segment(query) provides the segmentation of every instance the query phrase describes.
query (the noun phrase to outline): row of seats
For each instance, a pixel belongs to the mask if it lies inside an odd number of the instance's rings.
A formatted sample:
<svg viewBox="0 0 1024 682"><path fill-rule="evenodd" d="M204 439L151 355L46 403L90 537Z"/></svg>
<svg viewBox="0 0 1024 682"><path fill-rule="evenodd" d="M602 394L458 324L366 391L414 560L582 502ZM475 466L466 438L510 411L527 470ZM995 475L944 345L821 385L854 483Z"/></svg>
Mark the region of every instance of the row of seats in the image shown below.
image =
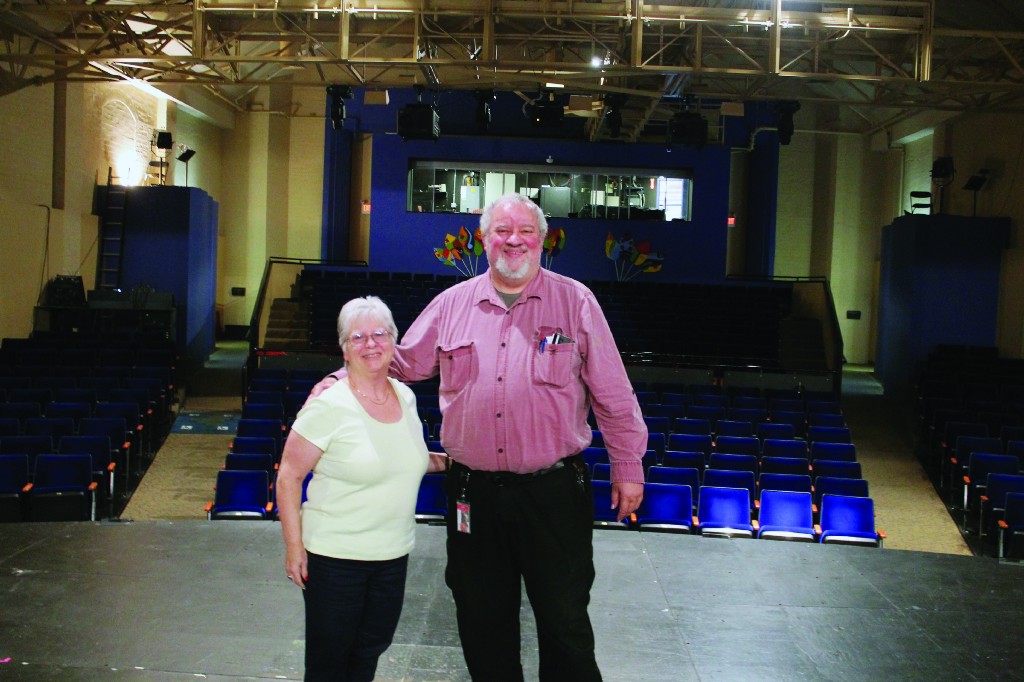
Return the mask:
<svg viewBox="0 0 1024 682"><path fill-rule="evenodd" d="M751 456L714 454L706 466L698 453L672 453L659 461L652 452L645 460L651 461L644 469L645 481L653 483L670 483L688 485L693 489L703 485L743 488L749 491L751 503L756 507L760 491L767 489L780 489L814 493L815 505L823 493L867 496L867 482L863 477L861 465L853 461L814 460L768 457L759 462ZM593 450L589 449L583 453L594 480L610 480L611 466L604 451L595 458ZM826 481L819 487L819 481Z"/></svg>
<svg viewBox="0 0 1024 682"><path fill-rule="evenodd" d="M749 491L744 488L653 482L646 483L643 502L637 512L622 522L616 520L617 511L611 508L611 482L597 479L592 482L594 501L595 526L599 528L682 533L697 533L711 537L745 537L810 542L855 544L881 547L886 533L875 529L873 501L870 497L826 493L822 495L817 520L811 491L765 490L759 494L759 506L752 505ZM422 522L443 523L447 509L443 474L428 474L421 485L417 506L417 519Z"/></svg>
<svg viewBox="0 0 1024 682"><path fill-rule="evenodd" d="M107 479L107 492L113 488L113 470L95 471L95 461L89 452L79 452L77 447L72 447L70 452L43 454L33 457L26 454L0 454L0 522L39 521L76 521L97 519L97 499L104 492L98 479Z"/></svg>
<svg viewBox="0 0 1024 682"><path fill-rule="evenodd" d="M649 484L681 495L684 488L690 493L689 517L699 513L700 493L706 489L742 490L748 499L747 519L760 524L760 503L766 492L805 493L810 504L812 523L820 519L816 510L825 495L868 497L867 482L861 477L855 449L845 426L820 427L821 440L775 439L741 435L728 435L728 424L718 436L710 433L692 434L655 432L652 427L665 423L648 419L649 438L663 447L653 447L644 460ZM284 419L251 419L257 410L273 409L276 416L284 410L283 401L294 376L263 377L279 382L273 397L250 390L245 398L251 412L243 414L230 456L218 478L236 476L232 471L251 469L259 473L241 475L251 481L243 486L218 482L217 498L208 507L209 518L272 518L274 466L289 423ZM427 475L421 486L417 510L418 521L436 522L444 518L446 507L441 476ZM429 396L436 396L436 386L414 385L413 389L429 407L421 407L425 438L436 437L441 414ZM590 447L584 453L593 476L596 491L601 490L610 476L607 451L600 447ZM246 487L258 493L244 506L228 500ZM429 449L442 451L440 442L428 440ZM685 448L680 451L666 450L664 446L670 443ZM778 400L801 400L800 407L807 407L802 395ZM829 405L830 413L841 417L837 404ZM278 402L252 403L252 399L274 399ZM811 539L821 540L823 534L811 532ZM601 433L594 431L595 442L601 443ZM748 423L745 433L754 431L753 425ZM656 399L661 400L667 392L658 392ZM640 517L632 524L642 528ZM654 504L660 493L655 493L650 504ZM840 468L836 471L828 468L834 464ZM870 536L880 543L879 535Z"/></svg>
<svg viewBox="0 0 1024 682"><path fill-rule="evenodd" d="M695 433L671 433L666 436L665 432L648 431L648 448L662 453L668 450L683 451L700 451L709 454L713 451L740 454L800 456L800 452L809 453L811 447L841 451L847 449L833 446L851 445L849 428L844 427L811 427L805 439L794 436L786 437L771 437L784 434L781 430L766 428L760 430L760 435L715 435ZM592 442L603 446L603 435L598 431L592 431Z"/></svg>
<svg viewBox="0 0 1024 682"><path fill-rule="evenodd" d="M749 492L739 488L704 486L700 488L696 515L687 515L692 506L689 486L652 483L645 486L645 498L635 515L622 524L641 530L668 530L714 537L739 537L811 542L866 545L881 547L886 537L884 531L875 529L873 499L869 498L827 494L822 496L819 520L815 523L811 493L771 490L762 492L758 518L751 517ZM594 481L596 523L607 528L617 524L614 511L610 509L611 483Z"/></svg>
<svg viewBox="0 0 1024 682"><path fill-rule="evenodd" d="M115 501L123 498L133 481L128 473L130 469L129 461L130 443L124 440L126 425L122 418L86 418L83 422L80 432L55 439L48 436L0 436L0 457L8 459L9 468L3 472L10 477L0 480L0 495L18 499L24 504L25 484L41 482L37 472L40 467L51 469L60 464L54 460L68 457L84 457L89 475L74 479L83 490L93 483L101 513L113 516ZM5 521L23 520L17 515L4 516ZM9 463L17 460L17 465Z"/></svg>
<svg viewBox="0 0 1024 682"><path fill-rule="evenodd" d="M792 286L785 283L707 285L683 283L625 283L589 282L590 286L604 311L620 351L709 359L724 362L778 366L780 353L780 324L792 309ZM337 347L336 320L339 308L352 298L369 294L380 295L389 305L400 330L405 330L428 302L453 281L435 278L391 277L355 278L347 274L308 269L300 275L299 293L310 309L309 336L312 347ZM664 300L673 300L678 313L667 317L662 313Z"/></svg>
<svg viewBox="0 0 1024 682"><path fill-rule="evenodd" d="M43 375L61 372L65 369L81 370L94 367L117 366L174 366L176 358L174 346L168 342L150 339L131 341L84 335L53 336L35 334L30 337L6 337L0 340L0 374L35 374L38 369Z"/></svg>
<svg viewBox="0 0 1024 682"><path fill-rule="evenodd" d="M175 358L172 344L149 340L123 344L85 336L42 336L38 338L4 339L0 346L0 456L12 458L6 470L11 477L0 482L0 493L7 501L5 520L83 519L117 515L119 505L127 500L160 442L170 429L175 387ZM35 499L62 498L63 506ZM88 500L87 504L70 503L72 496Z"/></svg>
<svg viewBox="0 0 1024 682"><path fill-rule="evenodd" d="M978 550L1002 556L1007 496L1024 489L1024 361L999 358L996 348L946 345L934 348L921 368L917 388L918 450L923 463L934 479L936 488L954 514L958 514L961 528Z"/></svg>

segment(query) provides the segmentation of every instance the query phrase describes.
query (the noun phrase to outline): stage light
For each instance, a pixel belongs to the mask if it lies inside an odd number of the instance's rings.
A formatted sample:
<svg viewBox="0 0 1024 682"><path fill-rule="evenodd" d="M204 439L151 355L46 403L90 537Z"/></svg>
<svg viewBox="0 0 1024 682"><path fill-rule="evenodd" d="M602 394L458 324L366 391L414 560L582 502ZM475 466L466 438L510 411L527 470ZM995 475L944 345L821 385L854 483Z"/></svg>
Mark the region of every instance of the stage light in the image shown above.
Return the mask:
<svg viewBox="0 0 1024 682"><path fill-rule="evenodd" d="M168 131L157 131L155 141L155 145L157 149L166 150L172 149L173 145L173 141L172 134Z"/></svg>
<svg viewBox="0 0 1024 682"><path fill-rule="evenodd" d="M476 90L475 94L477 102L475 116L478 132L483 133L488 132L491 121L491 103L495 98L495 94L493 90Z"/></svg>
<svg viewBox="0 0 1024 682"><path fill-rule="evenodd" d="M789 145L795 130L795 126L793 116L801 107L800 102L789 100L784 100L777 103L776 108L778 115L777 130L779 141L781 145Z"/></svg>
<svg viewBox="0 0 1024 682"><path fill-rule="evenodd" d="M333 129L337 130L342 128L346 117L346 106L344 100L352 97L352 91L350 87L346 85L329 85L327 91L330 116Z"/></svg>
<svg viewBox="0 0 1024 682"><path fill-rule="evenodd" d="M616 94L610 94L605 96L604 101L604 117L611 137L618 137L621 133L622 121L622 107L625 101L625 96Z"/></svg>
<svg viewBox="0 0 1024 682"><path fill-rule="evenodd" d="M931 170L931 177L936 184L942 185L949 184L952 180L955 174L955 170L953 158L948 156L936 158L933 162Z"/></svg>

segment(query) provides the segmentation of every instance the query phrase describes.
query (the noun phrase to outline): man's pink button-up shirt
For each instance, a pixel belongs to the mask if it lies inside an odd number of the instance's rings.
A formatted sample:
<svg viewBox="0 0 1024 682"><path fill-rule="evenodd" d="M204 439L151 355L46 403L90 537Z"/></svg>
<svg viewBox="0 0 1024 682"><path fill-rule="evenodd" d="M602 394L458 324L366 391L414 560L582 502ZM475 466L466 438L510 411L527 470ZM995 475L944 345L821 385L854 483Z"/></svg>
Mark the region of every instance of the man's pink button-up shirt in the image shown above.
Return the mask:
<svg viewBox="0 0 1024 682"><path fill-rule="evenodd" d="M542 268L509 309L499 298L487 273L454 286L439 294L414 321L396 348L391 374L405 381L420 381L440 374L439 402L443 417L441 440L449 456L472 469L524 473L540 470L589 446L592 437L587 415L592 406L610 456L613 481L643 483L642 457L646 449L647 430L608 324L593 294L583 284ZM556 333L569 339L561 343L541 343Z"/></svg>

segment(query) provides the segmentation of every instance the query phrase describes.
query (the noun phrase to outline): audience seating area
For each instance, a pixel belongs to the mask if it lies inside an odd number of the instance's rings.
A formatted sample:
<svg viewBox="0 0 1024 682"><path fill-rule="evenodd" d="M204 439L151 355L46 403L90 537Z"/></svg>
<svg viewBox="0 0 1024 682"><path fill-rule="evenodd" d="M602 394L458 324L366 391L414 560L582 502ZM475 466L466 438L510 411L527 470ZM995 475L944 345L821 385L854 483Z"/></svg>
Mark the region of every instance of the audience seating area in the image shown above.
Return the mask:
<svg viewBox="0 0 1024 682"><path fill-rule="evenodd" d="M780 322L791 313L792 284L788 282L705 284L594 281L587 283L602 306L621 352L625 354L643 354L649 363L663 357L690 362L780 367ZM311 347L332 350L337 348L336 318L340 307L351 298L372 294L381 296L393 311L399 331L404 331L423 308L436 294L458 281L455 276L347 271L306 268L299 277L298 296L308 303L310 314L309 338ZM665 315L666 301L671 301L673 314Z"/></svg>
<svg viewBox="0 0 1024 682"><path fill-rule="evenodd" d="M31 338L4 338L0 344L0 497L3 501L0 521L85 520L118 515L170 428L175 389L176 358L173 345L164 339L99 338L85 335L59 336L35 335Z"/></svg>
<svg viewBox="0 0 1024 682"><path fill-rule="evenodd" d="M594 478L596 525L601 528L702 534L711 537L734 537L882 546L886 534L875 528L873 503L856 459L856 448L835 395L790 391L770 391L762 394L745 389L729 390L719 386L663 386L636 390L648 428L648 452L644 459L647 485L643 505L631 518L619 523L607 506L610 500L609 461L600 431L594 431L594 445L583 452ZM775 415L784 414L786 429L776 430ZM817 426L818 417L829 415L828 426ZM757 421L743 420L752 415Z"/></svg>
<svg viewBox="0 0 1024 682"><path fill-rule="evenodd" d="M976 553L1003 557L1008 552L1017 557L1024 556L1024 543L1013 538L1022 533L1014 528L1011 514L1018 513L1015 507L1008 508L1009 497L1024 492L1024 360L999 358L996 348L965 346L938 346L932 351L921 369L916 396L919 437L919 457Z"/></svg>
<svg viewBox="0 0 1024 682"><path fill-rule="evenodd" d="M582 453L593 478L595 523L598 528L691 533L707 535L883 546L884 532L875 529L873 508L867 481L862 478L850 432L843 424L841 408L834 395L792 391L757 392L746 389L730 391L720 386L661 386L643 386L636 391L648 428L648 451L643 460L647 482L644 505L630 518L620 523L610 508L610 460L601 435L593 421L593 444ZM259 405L260 418L241 418L232 449L218 478L217 499L207 506L209 518L273 518L273 474L290 424L308 392L309 375L305 370L257 369L253 374L242 415ZM425 439L431 451L440 451L441 422L436 382L414 384ZM442 524L447 508L441 474L425 476L417 503L417 521ZM242 471L257 471L263 479L247 488L234 481L226 491L224 479L236 475L255 480L256 476ZM785 431L768 429L777 410L788 414ZM832 416L829 426L812 425L818 415ZM754 422L735 417L756 415L762 420ZM239 490L250 492L245 500L238 498Z"/></svg>

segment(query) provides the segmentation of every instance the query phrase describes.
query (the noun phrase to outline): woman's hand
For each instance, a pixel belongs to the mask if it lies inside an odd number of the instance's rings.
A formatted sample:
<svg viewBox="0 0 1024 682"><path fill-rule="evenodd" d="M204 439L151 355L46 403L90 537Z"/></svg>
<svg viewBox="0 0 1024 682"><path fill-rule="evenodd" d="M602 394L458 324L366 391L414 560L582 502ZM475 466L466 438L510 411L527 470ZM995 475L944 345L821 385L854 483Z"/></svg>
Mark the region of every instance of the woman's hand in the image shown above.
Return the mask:
<svg viewBox="0 0 1024 682"><path fill-rule="evenodd" d="M308 579L308 563L307 552L303 547L299 546L294 548L290 547L286 548L285 565L285 572L288 579L301 589L305 589L306 582Z"/></svg>
<svg viewBox="0 0 1024 682"><path fill-rule="evenodd" d="M324 452L297 432L293 430L289 434L284 449L277 477L277 490L278 512L285 548L285 575L297 586L304 589L308 576L308 557L302 541L301 522L301 502L303 482L306 476L315 466Z"/></svg>

